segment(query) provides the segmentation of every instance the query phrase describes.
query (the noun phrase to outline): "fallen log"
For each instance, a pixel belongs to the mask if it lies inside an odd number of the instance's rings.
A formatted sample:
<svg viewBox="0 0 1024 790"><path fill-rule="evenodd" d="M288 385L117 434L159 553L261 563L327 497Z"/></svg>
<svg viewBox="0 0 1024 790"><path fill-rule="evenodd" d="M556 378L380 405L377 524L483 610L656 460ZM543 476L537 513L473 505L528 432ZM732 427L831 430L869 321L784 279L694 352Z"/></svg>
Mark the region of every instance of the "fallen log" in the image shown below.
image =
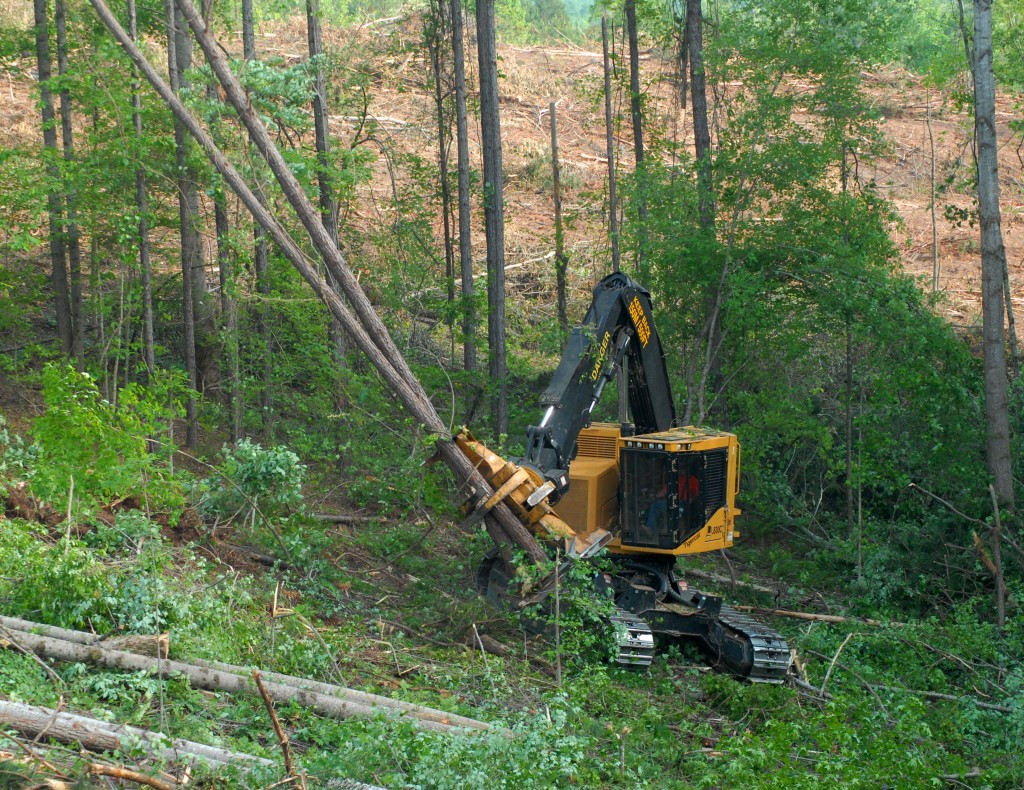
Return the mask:
<svg viewBox="0 0 1024 790"><path fill-rule="evenodd" d="M809 613L789 610L768 608L744 605L735 605L735 609L756 614L777 616L803 620L831 623L853 623L878 627L888 626L899 627L905 627L907 623L895 622L885 622L867 618Z"/></svg>
<svg viewBox="0 0 1024 790"><path fill-rule="evenodd" d="M740 587L753 590L774 596L778 596L778 590L753 583L737 580L735 581L729 577L718 574L697 569L688 568L684 570L684 575L720 584Z"/></svg>
<svg viewBox="0 0 1024 790"><path fill-rule="evenodd" d="M203 661L208 666L139 655L123 651L106 649L94 641L90 644L18 630L7 637L23 649L57 660L89 663L122 670L139 671L159 670L164 676L176 673L185 676L194 687L236 693L255 690L247 669ZM412 719L425 729L442 732L491 730L490 724L421 706L298 678L277 675L288 682L273 680L264 684L273 700L280 702L296 701L324 715L340 718L354 716L373 718L382 715ZM274 673L267 673L264 677L273 678Z"/></svg>
<svg viewBox="0 0 1024 790"><path fill-rule="evenodd" d="M260 670L261 676L277 684L354 702L363 705L389 709L396 713L427 721L468 729L485 730L490 729L490 725L474 719L370 693L308 679ZM86 646L102 645L102 638L93 634L36 623L18 618L0 616L0 626L21 633L34 634ZM191 659L187 663L203 669L240 676L248 676L254 669L220 662L200 659Z"/></svg>
<svg viewBox="0 0 1024 790"><path fill-rule="evenodd" d="M106 722L88 717L10 701L0 701L0 721L26 736L35 738L41 735L68 744L78 743L90 751L102 752L141 747L148 753L163 760L174 762L204 763L214 768L230 765L246 768L275 765L272 760L182 739L172 739L162 734L126 725Z"/></svg>

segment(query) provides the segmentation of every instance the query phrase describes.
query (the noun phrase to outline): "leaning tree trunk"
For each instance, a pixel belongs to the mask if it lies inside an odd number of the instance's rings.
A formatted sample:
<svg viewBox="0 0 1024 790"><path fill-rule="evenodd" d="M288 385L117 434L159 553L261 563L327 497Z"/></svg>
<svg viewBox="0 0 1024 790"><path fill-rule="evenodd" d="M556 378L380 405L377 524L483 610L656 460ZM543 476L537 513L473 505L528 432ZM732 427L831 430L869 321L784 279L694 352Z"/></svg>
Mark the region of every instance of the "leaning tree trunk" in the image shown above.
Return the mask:
<svg viewBox="0 0 1024 790"><path fill-rule="evenodd" d="M456 445L422 387L409 368L335 243L327 235L317 214L250 104L218 45L206 31L203 21L189 0L179 1L228 97L274 173L284 193L327 267L337 279L352 310L310 265L304 252L269 212L182 103L132 43L102 0L90 0L99 16L174 113L206 151L208 157L246 207L274 239L295 268L321 298L413 416L435 434L437 453L453 472L462 491L485 495L492 489ZM543 549L504 503L500 503L484 517L488 533L498 545L517 544L533 563L547 559Z"/></svg>
<svg viewBox="0 0 1024 790"><path fill-rule="evenodd" d="M1001 223L999 196L998 148L995 124L995 82L993 66L991 0L974 0L974 51L975 119L978 156L978 188L982 275L984 380L987 432L987 462L1000 506L1014 509L1014 494L1008 413L1008 393L1004 322L1004 296L1002 275L1006 265Z"/></svg>
<svg viewBox="0 0 1024 790"><path fill-rule="evenodd" d="M496 441L508 434L507 372L505 322L505 273L503 199L503 174L495 28L494 0L478 0L476 13L480 88L481 133L483 146L484 176L485 233L487 246L488 292L488 335L490 351L489 373L493 390L492 413Z"/></svg>
<svg viewBox="0 0 1024 790"><path fill-rule="evenodd" d="M73 177L72 171L75 159L72 124L72 108L69 90L64 82L60 92L60 111L63 157L68 169L65 181L66 200L67 246L70 280L70 292L72 335L72 353L79 371L84 370L84 320L80 234L77 218L77 193L72 181ZM66 19L64 0L55 0L55 25L59 76L65 78L68 69Z"/></svg>
<svg viewBox="0 0 1024 790"><path fill-rule="evenodd" d="M71 354L73 346L73 333L69 295L64 228L64 208L60 186L60 171L56 161L58 157L54 106L50 85L51 69L47 0L34 0L34 14L38 80L40 92L40 104L47 176L50 183L47 194L51 264L51 279L58 336L65 353Z"/></svg>
<svg viewBox="0 0 1024 790"><path fill-rule="evenodd" d="M470 192L469 152L467 108L467 93L465 75L465 58L463 38L463 16L461 0L450 0L454 80L455 84L457 148L459 249L463 308L463 332L464 368L466 372L474 372L477 366L475 337L476 325L476 314L474 300L474 278L472 264Z"/></svg>

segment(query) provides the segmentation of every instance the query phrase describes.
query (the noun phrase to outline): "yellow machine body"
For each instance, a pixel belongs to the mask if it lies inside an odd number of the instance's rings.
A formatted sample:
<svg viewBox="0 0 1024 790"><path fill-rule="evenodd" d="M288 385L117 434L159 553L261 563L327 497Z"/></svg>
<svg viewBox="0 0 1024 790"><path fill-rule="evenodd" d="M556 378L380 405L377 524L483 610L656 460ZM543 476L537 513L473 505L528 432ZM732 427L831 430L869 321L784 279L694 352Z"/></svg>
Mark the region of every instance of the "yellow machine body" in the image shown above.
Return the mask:
<svg viewBox="0 0 1024 790"><path fill-rule="evenodd" d="M651 434L623 437L617 424L596 423L580 432L577 455L569 466L570 484L568 493L555 505L555 513L580 536L604 529L614 536L607 549L617 554L659 554L673 556L711 551L731 546L739 534L733 523L739 512L735 503L739 485L741 454L736 435L689 426ZM692 502L687 502L684 479L699 478L700 492L692 482ZM627 479L622 478L625 464Z"/></svg>

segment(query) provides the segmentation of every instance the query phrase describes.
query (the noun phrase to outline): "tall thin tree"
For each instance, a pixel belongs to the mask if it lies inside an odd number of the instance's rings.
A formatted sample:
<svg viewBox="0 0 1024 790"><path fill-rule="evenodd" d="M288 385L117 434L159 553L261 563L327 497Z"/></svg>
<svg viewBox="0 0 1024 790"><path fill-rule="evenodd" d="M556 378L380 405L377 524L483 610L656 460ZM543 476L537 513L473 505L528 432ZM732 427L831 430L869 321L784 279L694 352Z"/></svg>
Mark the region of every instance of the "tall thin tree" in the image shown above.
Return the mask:
<svg viewBox="0 0 1024 790"><path fill-rule="evenodd" d="M66 207L67 249L68 256L72 334L72 355L75 359L78 370L84 370L84 312L81 259L80 231L77 216L77 191L74 185L74 176L73 172L75 159L72 120L72 108L70 92L66 79L68 72L68 52L65 0L55 0L55 26L59 75L62 79L59 97L63 156L66 167L65 192Z"/></svg>
<svg viewBox="0 0 1024 790"><path fill-rule="evenodd" d="M51 281L58 336L65 353L71 354L73 345L73 335L69 294L64 227L64 207L58 158L54 105L50 83L52 72L49 38L49 22L47 0L34 0L34 15L37 67L44 146L44 159L49 183L47 195L51 265Z"/></svg>
<svg viewBox="0 0 1024 790"><path fill-rule="evenodd" d="M555 260L558 323L563 333L568 331L566 268L568 260L564 250L564 233L562 213L561 181L557 129L557 102L551 102L549 107L550 117L550 126L555 236Z"/></svg>
<svg viewBox="0 0 1024 790"><path fill-rule="evenodd" d="M272 361L271 352L272 342L269 299L271 292L269 272L269 249L263 228L259 224L254 222L253 227L254 249L253 265L257 295L259 300L257 312L257 333L261 341L260 350L262 365L260 404L262 413L264 438L269 438L273 429L273 414ZM252 0L241 0L243 47L243 56L246 62L255 60L256 56L253 8ZM256 195L265 203L265 197L258 186Z"/></svg>
<svg viewBox="0 0 1024 790"><path fill-rule="evenodd" d="M146 173L141 154L143 139L142 110L138 70L133 64L132 77L132 121L135 138L137 160L135 174L135 198L138 222L139 265L142 288L143 336L143 356L148 376L152 377L155 371L155 340L154 336L149 226L149 203ZM137 12L135 0L127 0L129 34L133 42L138 40Z"/></svg>
<svg viewBox="0 0 1024 790"><path fill-rule="evenodd" d="M703 17L701 0L687 0L686 35L686 48L689 64L695 151L697 163L699 223L703 229L712 230L715 224L715 208L713 185L711 143L703 51Z"/></svg>
<svg viewBox="0 0 1024 790"><path fill-rule="evenodd" d="M449 14L444 0L431 0L429 13L425 19L425 38L430 57L438 137L438 177L442 208L442 226L445 261L445 278L449 308L453 307L455 301L454 242L452 235L453 206L449 168L451 133L451 114L448 108L448 75L445 66L445 43L448 39L447 30ZM452 346L451 351L454 359L453 313L450 308L447 321Z"/></svg>
<svg viewBox="0 0 1024 790"><path fill-rule="evenodd" d="M459 250L463 308L463 351L464 369L469 373L477 368L475 336L476 328L476 315L474 299L474 279L472 263L469 153L463 19L461 0L450 0L450 15L452 42L453 72L455 86L458 199Z"/></svg>
<svg viewBox="0 0 1024 790"><path fill-rule="evenodd" d="M612 109L611 64L607 14L603 14L602 20L603 69L604 73L604 100L606 135L606 151L608 171L608 190L609 200L608 227L611 246L613 270L617 273L620 269L620 257L616 191L616 178L614 132L614 121Z"/></svg>
<svg viewBox="0 0 1024 790"><path fill-rule="evenodd" d="M488 279L488 307L489 373L493 390L492 413L495 438L499 441L508 431L507 372L505 312L505 274L502 153L499 104L494 0L477 0L476 20L480 87L481 132L483 148L483 177Z"/></svg>
<svg viewBox="0 0 1024 790"><path fill-rule="evenodd" d="M997 134L995 124L995 83L992 40L992 0L974 0L974 31L973 64L975 99L975 127L978 155L977 159L978 203L981 242L984 380L987 433L987 462L1000 506L1013 509L1015 503L1008 412L1008 389L1005 345L1003 271L1007 265L1001 225Z"/></svg>
<svg viewBox="0 0 1024 790"><path fill-rule="evenodd" d="M317 177L319 206L324 227L336 242L338 238L337 205L330 153L331 149L329 130L328 105L319 0L306 0L307 38L309 56L313 66L313 94L312 98L317 164ZM335 365L344 365L347 344L344 330L336 320L332 319L329 331L329 338L333 350ZM332 287L337 286L328 272L328 281Z"/></svg>
<svg viewBox="0 0 1024 790"><path fill-rule="evenodd" d="M636 0L626 0L625 5L626 26L629 51L630 102L634 144L636 177L638 181L637 186L636 206L638 226L638 247L636 253L637 270L644 274L644 257L647 244L646 223L647 211L644 188L643 166L644 156L642 99L640 85L639 46L636 11Z"/></svg>
<svg viewBox="0 0 1024 790"><path fill-rule="evenodd" d="M198 440L198 416L195 392L198 386L195 333L193 277L196 269L202 267L202 253L198 229L198 196L190 176L186 159L186 132L182 123L176 118L174 128L179 213L182 283L182 301L184 345L183 354L189 386L189 394L186 401L186 431L185 446L194 449ZM168 69L170 86L177 93L182 89L182 73L189 67L191 60L191 45L184 23L172 0L167 0Z"/></svg>

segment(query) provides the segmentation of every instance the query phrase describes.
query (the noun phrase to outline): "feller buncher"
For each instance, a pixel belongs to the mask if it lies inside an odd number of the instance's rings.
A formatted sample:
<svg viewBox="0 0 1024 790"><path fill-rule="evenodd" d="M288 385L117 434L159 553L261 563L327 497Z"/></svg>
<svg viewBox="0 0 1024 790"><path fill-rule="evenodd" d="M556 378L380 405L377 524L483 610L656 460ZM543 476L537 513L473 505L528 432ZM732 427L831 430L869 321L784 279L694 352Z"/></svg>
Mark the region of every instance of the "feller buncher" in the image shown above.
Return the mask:
<svg viewBox="0 0 1024 790"><path fill-rule="evenodd" d="M583 323L573 331L548 389L542 395L543 420L528 429L527 451L521 459L505 460L463 431L455 441L496 489L492 497L470 499L468 524L476 523L502 499L541 541L559 548L566 564L590 559L604 549L613 561L614 573L595 573L596 594L613 596L620 636L617 663L642 669L652 663L657 640L695 639L714 668L754 682L779 683L786 679L791 655L785 640L776 631L724 604L719 597L691 589L674 574L678 559L686 555L728 548L739 534L734 527L742 455L736 435L690 426L678 427L662 344L653 322L650 293L628 277L617 272L599 281ZM478 589L491 600L506 604L515 597L507 554L497 548L486 556L478 572ZM591 423L591 415L607 385L619 377L620 402L628 402L628 412L621 408L620 423ZM539 601L554 585L550 579L527 600Z"/></svg>

